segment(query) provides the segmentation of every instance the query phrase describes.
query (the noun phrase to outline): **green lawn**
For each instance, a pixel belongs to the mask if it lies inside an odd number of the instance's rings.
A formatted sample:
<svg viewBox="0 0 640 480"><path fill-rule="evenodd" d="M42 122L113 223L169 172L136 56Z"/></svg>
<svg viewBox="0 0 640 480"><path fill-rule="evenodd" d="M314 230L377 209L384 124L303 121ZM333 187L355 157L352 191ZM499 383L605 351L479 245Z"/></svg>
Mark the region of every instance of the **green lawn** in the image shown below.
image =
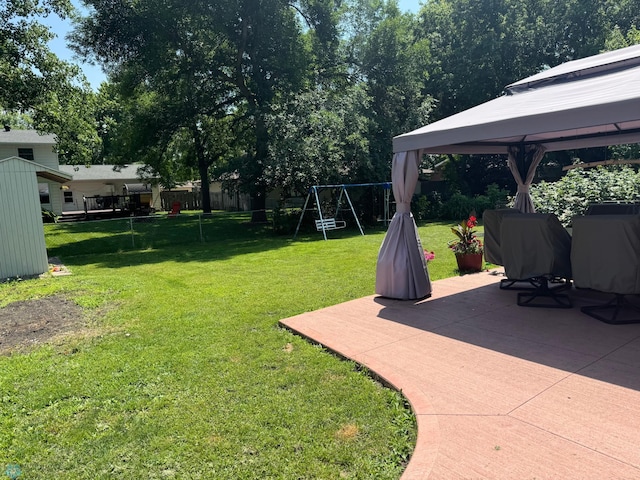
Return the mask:
<svg viewBox="0 0 640 480"><path fill-rule="evenodd" d="M88 230L86 225L46 225L49 252L59 256L74 275L0 284L0 307L21 300L61 294L84 308L85 332L23 353L0 357L0 473L9 464L19 464L25 479L174 478L232 479L297 478L398 478L413 447L416 433L414 419L400 395L381 386L353 363L344 361L277 326L279 319L374 293L376 257L384 232L368 231L364 237L353 231L332 232L332 240L324 242L320 233L292 239L273 236L267 227L248 225L244 215L213 215L204 228L205 243L191 238L192 225L168 224L172 231L157 227L137 238L147 249L132 250L129 233L113 233L106 222ZM455 275L455 259L445 244L452 238L447 222L419 228L425 248L437 254L429 266L432 280Z"/></svg>

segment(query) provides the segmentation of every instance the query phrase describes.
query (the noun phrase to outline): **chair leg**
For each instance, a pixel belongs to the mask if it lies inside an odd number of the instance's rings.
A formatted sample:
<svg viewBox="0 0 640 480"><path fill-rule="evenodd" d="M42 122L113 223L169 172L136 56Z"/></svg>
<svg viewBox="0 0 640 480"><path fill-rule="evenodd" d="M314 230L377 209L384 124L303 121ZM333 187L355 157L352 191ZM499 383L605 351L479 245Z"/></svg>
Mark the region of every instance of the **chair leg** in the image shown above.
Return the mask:
<svg viewBox="0 0 640 480"><path fill-rule="evenodd" d="M503 290L534 290L540 287L539 283L536 283L536 279L502 279L500 282L499 288ZM529 284L527 285L517 286L516 284Z"/></svg>
<svg viewBox="0 0 640 480"><path fill-rule="evenodd" d="M607 324L618 325L640 323L640 317L636 318L621 318L619 317L621 313L631 311L640 313L640 307L631 303L624 294L615 294L615 297L605 304L599 305L586 306L581 308L581 312ZM603 316L599 312L611 311L612 312L611 316Z"/></svg>
<svg viewBox="0 0 640 480"><path fill-rule="evenodd" d="M570 280L565 280L558 282L556 278L552 281L562 284L553 288L549 288L549 279L546 277L538 277L534 279L539 286L531 291L518 293L517 300L518 306L545 308L572 308L573 305L570 297L566 294L559 293L571 288L571 284ZM553 302L535 303L535 299L550 299Z"/></svg>

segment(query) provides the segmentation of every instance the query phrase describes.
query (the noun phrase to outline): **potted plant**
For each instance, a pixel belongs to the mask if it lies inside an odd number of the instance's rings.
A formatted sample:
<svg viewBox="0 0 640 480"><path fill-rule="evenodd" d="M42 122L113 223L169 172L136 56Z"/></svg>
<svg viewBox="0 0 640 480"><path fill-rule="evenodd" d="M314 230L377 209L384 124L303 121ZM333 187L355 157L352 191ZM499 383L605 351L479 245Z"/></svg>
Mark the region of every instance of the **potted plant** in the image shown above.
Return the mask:
<svg viewBox="0 0 640 480"><path fill-rule="evenodd" d="M451 228L452 232L457 236L457 239L449 242L449 246L455 255L458 265L459 272L481 271L483 263L483 246L481 240L477 237L474 229L477 224L477 220L474 215L470 215L468 219L462 221L457 225Z"/></svg>

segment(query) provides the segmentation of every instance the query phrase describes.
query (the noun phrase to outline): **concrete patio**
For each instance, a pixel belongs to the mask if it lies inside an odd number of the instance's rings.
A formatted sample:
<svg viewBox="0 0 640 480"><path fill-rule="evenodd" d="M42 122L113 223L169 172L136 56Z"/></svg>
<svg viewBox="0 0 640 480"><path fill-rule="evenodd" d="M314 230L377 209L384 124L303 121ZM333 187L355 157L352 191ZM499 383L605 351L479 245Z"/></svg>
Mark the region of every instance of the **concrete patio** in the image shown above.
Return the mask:
<svg viewBox="0 0 640 480"><path fill-rule="evenodd" d="M433 297L422 301L398 301L371 296L283 320L282 325L368 367L408 397L418 421L418 443L402 479L518 479L640 479L640 325L607 325L581 313L579 306L601 302L604 297L585 291L571 290L575 307L569 310L517 307L515 291L499 290L497 272L485 272L433 282Z"/></svg>

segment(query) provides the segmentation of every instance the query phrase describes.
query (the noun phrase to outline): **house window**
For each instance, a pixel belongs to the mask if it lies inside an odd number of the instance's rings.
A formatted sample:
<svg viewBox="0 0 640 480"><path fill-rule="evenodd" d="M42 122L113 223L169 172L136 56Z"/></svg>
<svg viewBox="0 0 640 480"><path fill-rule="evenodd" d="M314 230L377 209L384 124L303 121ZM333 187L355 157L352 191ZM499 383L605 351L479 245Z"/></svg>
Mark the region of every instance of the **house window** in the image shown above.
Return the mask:
<svg viewBox="0 0 640 480"><path fill-rule="evenodd" d="M31 148L18 148L18 156L26 160L34 161L34 156L33 149Z"/></svg>
<svg viewBox="0 0 640 480"><path fill-rule="evenodd" d="M38 186L39 187L40 201L41 204L50 204L49 185L46 183L39 183Z"/></svg>
<svg viewBox="0 0 640 480"><path fill-rule="evenodd" d="M73 203L73 193L70 191L67 190L63 192L64 199L64 203Z"/></svg>

